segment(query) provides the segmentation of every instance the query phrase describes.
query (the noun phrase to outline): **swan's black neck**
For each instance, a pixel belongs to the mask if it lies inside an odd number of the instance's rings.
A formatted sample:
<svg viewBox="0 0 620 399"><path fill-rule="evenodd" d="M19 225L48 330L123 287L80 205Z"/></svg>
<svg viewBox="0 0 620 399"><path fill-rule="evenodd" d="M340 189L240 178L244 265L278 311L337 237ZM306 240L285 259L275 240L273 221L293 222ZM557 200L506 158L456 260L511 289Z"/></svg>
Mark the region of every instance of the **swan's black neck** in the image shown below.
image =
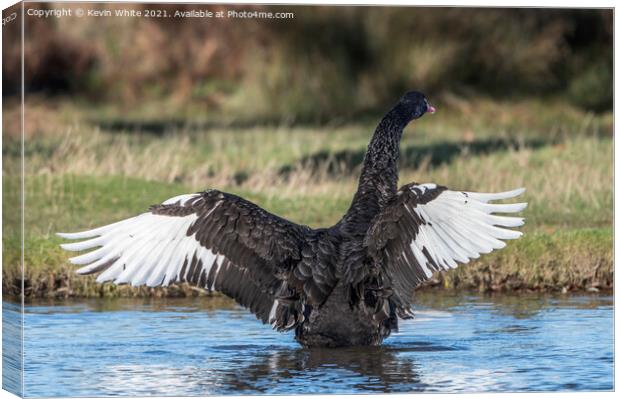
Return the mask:
<svg viewBox="0 0 620 399"><path fill-rule="evenodd" d="M343 220L347 225L367 225L384 206L387 202L397 192L399 148L403 130L409 122L398 105L382 119L377 127L368 147L364 160L358 187L350 207Z"/></svg>

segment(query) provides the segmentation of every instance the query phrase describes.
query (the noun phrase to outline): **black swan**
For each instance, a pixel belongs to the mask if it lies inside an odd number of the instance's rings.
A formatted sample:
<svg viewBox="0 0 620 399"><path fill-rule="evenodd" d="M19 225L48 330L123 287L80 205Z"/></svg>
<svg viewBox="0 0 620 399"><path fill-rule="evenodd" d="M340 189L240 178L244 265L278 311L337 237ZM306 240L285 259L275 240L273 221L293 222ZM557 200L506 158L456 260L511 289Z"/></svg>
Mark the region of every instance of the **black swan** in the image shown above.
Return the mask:
<svg viewBox="0 0 620 399"><path fill-rule="evenodd" d="M507 244L500 240L520 238L521 232L503 228L521 226L524 220L517 217L498 216L493 214L522 212L527 203L492 204L488 201L510 199L523 193L524 189L498 193L477 193L451 190L435 184L409 183L397 190L399 145L404 128L409 122L435 110L421 93L413 91L405 94L380 122L371 140L364 160L358 187L349 209L340 221L330 228L313 229L281 218L238 196L216 190L178 196L151 207L148 212L113 224L78 233L58 233L64 239L89 239L61 246L68 251L94 250L69 259L72 264L85 265L76 272L80 274L100 273L97 282L112 281L117 284L164 286L173 283L185 282L223 293L251 311L264 323L269 323L278 331L295 329L296 340L305 346L328 346L379 345L398 325L398 318L410 318L414 289L438 271L451 269Z"/></svg>

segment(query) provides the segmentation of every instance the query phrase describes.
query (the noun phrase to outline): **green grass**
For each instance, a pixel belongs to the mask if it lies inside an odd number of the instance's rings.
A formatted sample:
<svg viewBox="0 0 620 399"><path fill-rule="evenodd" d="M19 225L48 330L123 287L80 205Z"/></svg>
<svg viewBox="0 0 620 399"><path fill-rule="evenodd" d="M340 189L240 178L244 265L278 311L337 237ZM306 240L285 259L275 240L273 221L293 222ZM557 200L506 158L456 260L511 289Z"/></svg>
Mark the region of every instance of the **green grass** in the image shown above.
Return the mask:
<svg viewBox="0 0 620 399"><path fill-rule="evenodd" d="M367 124L326 127L272 127L189 129L170 129L159 135L144 132L104 130L90 124L82 111L64 111L60 120L50 122L47 132L44 124L27 139L25 190L25 253L26 275L31 295L146 295L146 291L95 285L92 279L75 276L54 232L79 230L110 223L146 210L148 206L182 193L199 191L209 187L236 193L285 218L317 228L334 224L347 209L356 186L360 162L374 126ZM590 115L558 103L500 104L479 99L474 109L453 99L446 103L447 112L424 118L407 129L403 138L400 182L436 182L458 190L497 191L526 186L525 236L505 249L437 278L431 286L488 290L515 289L565 290L610 287L612 279L613 147L610 131L610 114ZM3 252L5 288L18 286L20 250L19 228L19 142L9 136L4 139L3 190ZM179 291L148 291L155 295L201 293L186 287Z"/></svg>
<svg viewBox="0 0 620 399"><path fill-rule="evenodd" d="M593 229L567 229L552 233L534 232L526 234L519 240L511 243L504 249L493 253L471 264L440 275L429 285L439 285L449 288L477 289L483 291L497 291L518 289L551 290L609 289L613 287L613 254L611 250L613 243L613 233L611 228L597 228Z"/></svg>

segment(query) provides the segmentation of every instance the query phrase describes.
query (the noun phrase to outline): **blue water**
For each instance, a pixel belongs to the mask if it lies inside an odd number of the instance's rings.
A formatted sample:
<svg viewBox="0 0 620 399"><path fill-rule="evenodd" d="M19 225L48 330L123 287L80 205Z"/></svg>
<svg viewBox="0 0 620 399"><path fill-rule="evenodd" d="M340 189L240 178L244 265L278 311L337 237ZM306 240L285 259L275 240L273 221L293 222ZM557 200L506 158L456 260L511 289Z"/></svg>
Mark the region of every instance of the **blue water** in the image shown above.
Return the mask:
<svg viewBox="0 0 620 399"><path fill-rule="evenodd" d="M227 301L206 299L98 300L83 302L53 302L28 305L25 313L24 376L26 396L70 396L189 395L326 393L536 391L613 390L613 298L606 296L503 296L491 297L426 293L417 296L417 318L402 323L400 332L392 335L381 348L367 348L307 350L296 345L292 333L278 333L259 323L251 314ZM5 304L4 311L15 312L15 305Z"/></svg>
<svg viewBox="0 0 620 399"><path fill-rule="evenodd" d="M15 304L3 303L2 324L2 388L17 395L22 395L22 357L21 335L22 333L22 315L19 311L19 306Z"/></svg>

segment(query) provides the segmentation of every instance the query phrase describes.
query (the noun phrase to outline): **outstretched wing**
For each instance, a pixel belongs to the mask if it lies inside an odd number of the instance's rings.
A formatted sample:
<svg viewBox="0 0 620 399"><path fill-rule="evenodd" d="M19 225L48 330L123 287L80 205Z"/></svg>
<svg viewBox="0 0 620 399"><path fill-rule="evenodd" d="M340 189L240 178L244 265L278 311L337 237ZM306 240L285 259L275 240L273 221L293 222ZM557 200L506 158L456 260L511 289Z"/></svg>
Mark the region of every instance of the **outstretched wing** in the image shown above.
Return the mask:
<svg viewBox="0 0 620 399"><path fill-rule="evenodd" d="M68 239L88 239L84 241L61 245L63 249L71 251L93 250L70 259L71 263L85 266L76 271L81 274L101 273L97 278L98 282L112 281L117 284L126 283L133 285L166 286L171 283L186 282L211 290L219 291L233 298L256 314L264 322L269 322L278 328L291 327L301 316L292 307L299 295L288 281L296 264L301 260L305 236L310 230L269 213L243 198L214 190L204 192L174 197L138 216L92 230L76 233L58 233L62 237ZM282 309L278 308L279 302L288 304Z"/></svg>
<svg viewBox="0 0 620 399"><path fill-rule="evenodd" d="M420 184L412 183L402 187L394 198L375 219L365 238L365 243L372 258L382 265L404 307L408 308L415 287L432 276L434 272L456 268L459 263L464 263L497 249L503 248L506 244L502 240L519 238L523 233L504 228L522 226L525 219L518 217L499 216L494 213L514 213L522 211L527 203L493 204L488 201L510 199L521 194L526 190L522 189L499 193L480 193L452 191L444 187L433 184Z"/></svg>

